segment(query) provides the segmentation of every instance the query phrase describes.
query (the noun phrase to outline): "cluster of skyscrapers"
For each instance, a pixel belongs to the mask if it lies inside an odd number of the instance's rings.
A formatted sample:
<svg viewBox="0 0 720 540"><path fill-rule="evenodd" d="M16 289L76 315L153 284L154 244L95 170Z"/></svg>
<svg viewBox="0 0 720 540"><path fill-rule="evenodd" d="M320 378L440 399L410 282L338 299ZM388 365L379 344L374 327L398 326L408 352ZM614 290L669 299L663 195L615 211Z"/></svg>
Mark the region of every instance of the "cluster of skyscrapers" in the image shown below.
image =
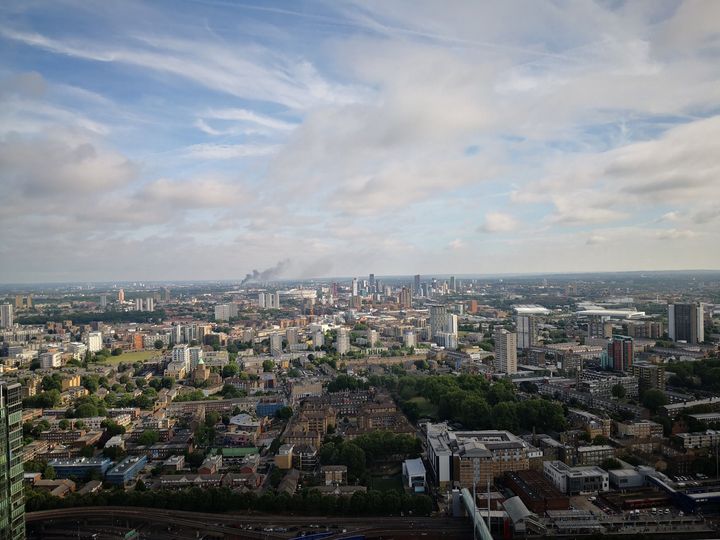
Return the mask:
<svg viewBox="0 0 720 540"><path fill-rule="evenodd" d="M266 292L262 292L258 293L258 305L260 308L273 309L278 309L281 307L280 300L280 296L278 291L272 293Z"/></svg>

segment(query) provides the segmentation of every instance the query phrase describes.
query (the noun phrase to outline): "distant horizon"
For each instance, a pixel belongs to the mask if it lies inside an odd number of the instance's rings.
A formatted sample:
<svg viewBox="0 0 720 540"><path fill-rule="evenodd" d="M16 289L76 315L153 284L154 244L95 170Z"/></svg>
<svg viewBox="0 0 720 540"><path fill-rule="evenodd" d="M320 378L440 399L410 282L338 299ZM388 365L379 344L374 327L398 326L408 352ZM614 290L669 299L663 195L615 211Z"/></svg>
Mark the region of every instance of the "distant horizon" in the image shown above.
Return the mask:
<svg viewBox="0 0 720 540"><path fill-rule="evenodd" d="M421 279L434 278L442 279L453 277L460 279L484 279L521 277L526 278L539 277L566 277L596 275L665 274L679 275L688 274L720 274L720 269L684 269L680 270L663 269L659 270L627 270L605 271L567 272L532 272L524 273L518 272L474 274L470 273L420 273ZM146 280L138 279L116 280L89 280L67 281L31 282L0 282L0 288L40 286L85 285L130 285L136 283L159 285L166 284L239 284L244 278L240 277L228 279L202 279ZM286 277L281 277L263 281L252 281L247 283L249 287L266 283L300 282L307 281L332 281L351 280L355 278L367 279L369 273L354 275L300 278ZM412 279L416 274L382 274L374 273L376 279Z"/></svg>

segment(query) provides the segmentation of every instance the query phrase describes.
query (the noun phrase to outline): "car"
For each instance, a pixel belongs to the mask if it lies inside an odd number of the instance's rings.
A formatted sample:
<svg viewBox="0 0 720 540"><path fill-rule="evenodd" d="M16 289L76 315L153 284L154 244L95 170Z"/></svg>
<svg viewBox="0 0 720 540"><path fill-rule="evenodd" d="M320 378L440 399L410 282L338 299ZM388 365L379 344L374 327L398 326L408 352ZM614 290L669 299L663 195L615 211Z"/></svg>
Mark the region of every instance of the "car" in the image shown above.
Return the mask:
<svg viewBox="0 0 720 540"><path fill-rule="evenodd" d="M670 509L666 508L664 511L664 513L665 515L669 515L670 513Z"/></svg>

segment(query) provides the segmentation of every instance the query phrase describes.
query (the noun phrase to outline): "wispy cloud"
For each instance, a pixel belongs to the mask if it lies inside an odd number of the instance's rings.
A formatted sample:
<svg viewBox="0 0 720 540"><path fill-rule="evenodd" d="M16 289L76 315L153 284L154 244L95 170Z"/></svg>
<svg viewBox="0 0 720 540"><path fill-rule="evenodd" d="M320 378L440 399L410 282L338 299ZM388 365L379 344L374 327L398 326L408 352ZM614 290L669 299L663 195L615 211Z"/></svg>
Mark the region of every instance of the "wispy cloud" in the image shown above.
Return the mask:
<svg viewBox="0 0 720 540"><path fill-rule="evenodd" d="M579 0L558 8L553 2L538 2L530 13L523 1L457 3L450 9L438 2L370 1L287 6L243 5L225 0L196 0L166 10L151 2L57 4L41 0L0 12L0 40L7 48L0 87L0 223L15 232L0 239L4 279L27 279L38 268L64 268L84 278L137 277L137 268L148 269L143 276L168 277L167 261L188 258L184 250L207 248L207 256L223 256L223 270L188 262L181 277L219 277L275 264L280 256L294 260L290 273L344 273L473 272L610 269L621 261L624 268L720 267L719 233L720 156L720 41L717 30L720 2L677 2L671 11L658 4L607 3ZM108 241L124 263L105 266ZM612 242L615 257L607 258L602 247ZM167 240L182 237L182 248Z"/></svg>
<svg viewBox="0 0 720 540"><path fill-rule="evenodd" d="M91 42L80 39L73 41L52 38L37 32L25 32L7 28L0 28L0 36L54 53L97 62L127 64L159 72L165 72L209 88L244 98L277 103L292 109L302 109L323 103L339 103L352 102L355 98L353 89L326 81L309 62L276 54L257 45L239 45L232 50L214 42L186 39L136 35L133 39L119 45Z"/></svg>
<svg viewBox="0 0 720 540"><path fill-rule="evenodd" d="M250 145L238 144L234 145L228 144L197 144L186 148L183 152L186 158L206 160L218 159L219 160L266 156L277 153L280 147L273 145Z"/></svg>

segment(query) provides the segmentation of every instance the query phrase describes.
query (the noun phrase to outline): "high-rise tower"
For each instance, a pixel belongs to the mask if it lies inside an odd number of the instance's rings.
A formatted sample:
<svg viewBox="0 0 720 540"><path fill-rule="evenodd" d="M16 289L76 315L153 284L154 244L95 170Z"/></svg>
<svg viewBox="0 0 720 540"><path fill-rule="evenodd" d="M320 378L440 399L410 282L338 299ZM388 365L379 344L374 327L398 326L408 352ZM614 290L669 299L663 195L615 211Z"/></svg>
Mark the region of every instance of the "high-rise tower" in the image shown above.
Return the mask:
<svg viewBox="0 0 720 540"><path fill-rule="evenodd" d="M633 338L626 336L621 336L615 335L608 344L607 348L609 361L612 367L616 371L629 371L634 361L634 347Z"/></svg>
<svg viewBox="0 0 720 540"><path fill-rule="evenodd" d="M517 334L510 332L503 328L494 331L495 351L495 363L496 371L509 374L517 373Z"/></svg>
<svg viewBox="0 0 720 540"><path fill-rule="evenodd" d="M14 323L13 308L13 304L2 304L0 307L0 328L12 328Z"/></svg>
<svg viewBox="0 0 720 540"><path fill-rule="evenodd" d="M0 540L23 540L25 536L24 515L23 474L24 476L22 445L22 404L21 385L17 383L10 383L0 380Z"/></svg>
<svg viewBox="0 0 720 540"><path fill-rule="evenodd" d="M697 304L672 304L668 305L668 336L674 341L682 341L692 344L697 344L704 341L704 324L703 303Z"/></svg>

